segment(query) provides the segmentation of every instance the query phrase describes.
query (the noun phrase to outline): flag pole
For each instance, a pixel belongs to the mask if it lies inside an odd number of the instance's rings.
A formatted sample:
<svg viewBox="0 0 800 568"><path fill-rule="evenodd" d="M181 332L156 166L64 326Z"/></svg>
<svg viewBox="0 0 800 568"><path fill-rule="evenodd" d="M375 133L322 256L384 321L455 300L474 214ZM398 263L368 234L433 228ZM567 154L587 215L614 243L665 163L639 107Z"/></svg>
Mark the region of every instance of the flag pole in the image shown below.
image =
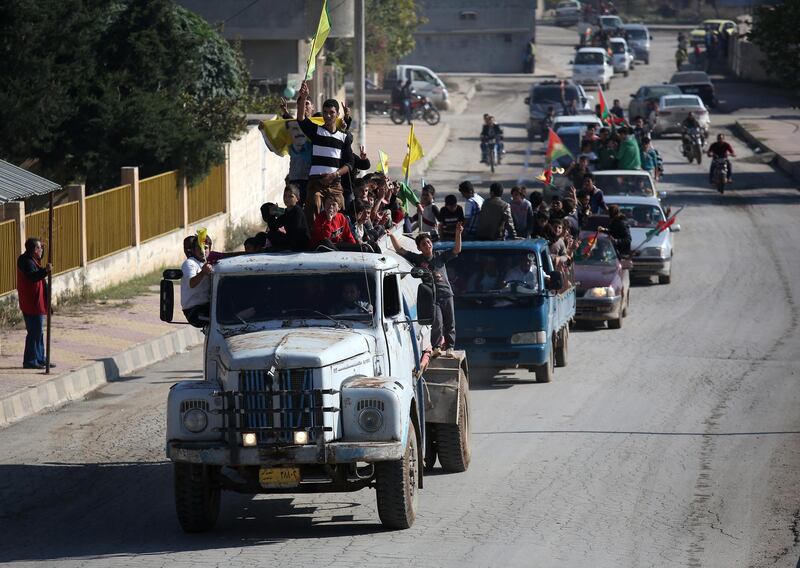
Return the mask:
<svg viewBox="0 0 800 568"><path fill-rule="evenodd" d="M51 339L52 301L52 270L48 273L47 294L46 333L46 355L45 374L50 374L51 362ZM48 256L47 263L52 265L53 257L53 218L54 214L53 197L53 192L49 193L49 206L48 241Z"/></svg>

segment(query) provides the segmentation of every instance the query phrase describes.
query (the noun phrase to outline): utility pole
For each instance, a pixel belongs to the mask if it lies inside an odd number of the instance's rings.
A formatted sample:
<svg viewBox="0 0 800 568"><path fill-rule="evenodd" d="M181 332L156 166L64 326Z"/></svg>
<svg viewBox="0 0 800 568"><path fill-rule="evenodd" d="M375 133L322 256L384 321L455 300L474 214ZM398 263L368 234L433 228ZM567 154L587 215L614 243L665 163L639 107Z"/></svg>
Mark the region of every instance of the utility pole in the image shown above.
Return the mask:
<svg viewBox="0 0 800 568"><path fill-rule="evenodd" d="M355 117L358 125L358 141L359 145L366 147L366 129L367 123L365 97L365 45L364 22L364 8L365 0L355 0L354 13L354 71L353 84Z"/></svg>

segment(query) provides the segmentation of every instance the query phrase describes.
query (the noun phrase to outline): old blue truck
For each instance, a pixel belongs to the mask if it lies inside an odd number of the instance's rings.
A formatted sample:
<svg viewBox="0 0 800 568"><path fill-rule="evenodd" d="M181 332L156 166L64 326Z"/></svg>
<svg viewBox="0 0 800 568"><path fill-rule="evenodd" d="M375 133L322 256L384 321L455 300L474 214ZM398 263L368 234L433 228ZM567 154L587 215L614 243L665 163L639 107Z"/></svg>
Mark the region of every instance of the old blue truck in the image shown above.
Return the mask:
<svg viewBox="0 0 800 568"><path fill-rule="evenodd" d="M461 254L447 265L448 274L454 294L456 321L456 348L466 350L471 369L493 374L501 369L518 368L533 371L537 382L551 382L555 367L567 366L569 324L575 315L576 299L574 286L569 276L554 268L547 242L539 238L509 241L464 242ZM453 243L441 242L436 245L437 250L447 250Z"/></svg>

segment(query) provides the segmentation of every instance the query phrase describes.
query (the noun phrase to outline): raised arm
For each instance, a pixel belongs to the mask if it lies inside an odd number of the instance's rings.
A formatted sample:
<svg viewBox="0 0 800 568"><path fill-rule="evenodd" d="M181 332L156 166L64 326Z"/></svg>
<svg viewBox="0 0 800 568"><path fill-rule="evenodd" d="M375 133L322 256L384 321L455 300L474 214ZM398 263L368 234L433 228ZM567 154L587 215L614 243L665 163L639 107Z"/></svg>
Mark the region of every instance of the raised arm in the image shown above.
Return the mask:
<svg viewBox="0 0 800 568"><path fill-rule="evenodd" d="M456 226L455 231L454 242L454 246L452 250L453 254L456 255L460 254L462 247L462 233L464 228L463 223L459 222Z"/></svg>
<svg viewBox="0 0 800 568"><path fill-rule="evenodd" d="M391 240L393 246L398 254L402 255L406 251L401 245L395 234L394 235L395 230L389 230L389 236Z"/></svg>
<svg viewBox="0 0 800 568"><path fill-rule="evenodd" d="M299 97L297 101L297 118L298 122L302 122L306 118L305 114L306 110L305 105L309 93L309 89L306 81L303 81L299 91Z"/></svg>

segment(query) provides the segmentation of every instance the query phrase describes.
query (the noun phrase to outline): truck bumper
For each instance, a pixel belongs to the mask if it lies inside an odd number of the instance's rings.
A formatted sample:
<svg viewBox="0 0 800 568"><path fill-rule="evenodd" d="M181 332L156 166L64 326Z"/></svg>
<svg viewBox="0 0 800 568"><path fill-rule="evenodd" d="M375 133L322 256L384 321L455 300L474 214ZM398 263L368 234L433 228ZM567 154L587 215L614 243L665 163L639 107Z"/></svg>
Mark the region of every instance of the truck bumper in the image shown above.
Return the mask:
<svg viewBox="0 0 800 568"><path fill-rule="evenodd" d="M618 318L620 313L621 296L617 296L612 298L592 299L594 298L577 298L575 320L586 320L603 321Z"/></svg>
<svg viewBox="0 0 800 568"><path fill-rule="evenodd" d="M513 345L507 344L498 345L462 345L458 348L466 350L470 368L495 368L528 367L545 364L549 351L549 344L541 344Z"/></svg>
<svg viewBox="0 0 800 568"><path fill-rule="evenodd" d="M344 463L394 461L401 459L404 452L403 443L399 441L387 442L330 442L322 446L314 445L262 447L241 447L232 449L227 445L217 442L191 442L169 441L166 448L167 458L175 462L202 464L210 465L247 466L302 464L339 464Z"/></svg>
<svg viewBox="0 0 800 568"><path fill-rule="evenodd" d="M631 276L636 277L654 276L670 274L671 268L671 259L663 259L657 258L651 259L635 258L633 268L631 271Z"/></svg>

